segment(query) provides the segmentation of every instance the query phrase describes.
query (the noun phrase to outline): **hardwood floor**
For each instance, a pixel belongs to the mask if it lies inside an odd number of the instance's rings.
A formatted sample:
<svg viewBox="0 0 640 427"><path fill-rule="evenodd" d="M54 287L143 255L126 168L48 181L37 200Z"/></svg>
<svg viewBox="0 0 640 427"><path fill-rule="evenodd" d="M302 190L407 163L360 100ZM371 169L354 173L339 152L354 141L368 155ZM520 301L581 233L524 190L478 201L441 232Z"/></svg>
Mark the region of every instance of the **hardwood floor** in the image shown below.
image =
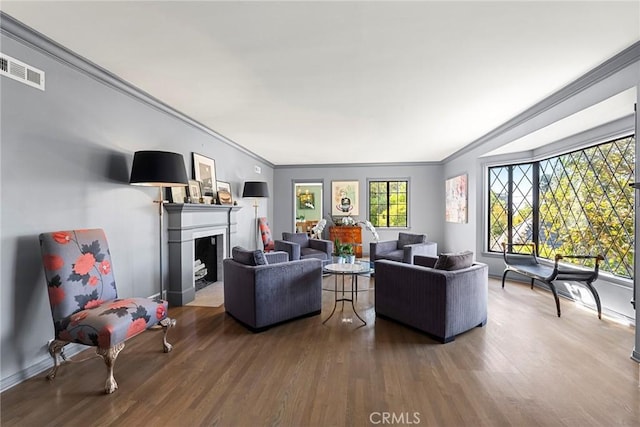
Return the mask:
<svg viewBox="0 0 640 427"><path fill-rule="evenodd" d="M130 426L142 424L153 426L343 426L386 425L461 426L640 426L639 366L629 358L634 342L633 328L605 318L599 321L595 312L562 300L562 318L557 318L552 296L547 292L510 282L503 291L498 280L490 280L488 325L458 336L454 342L442 345L417 332L387 320L374 318L373 291L360 293L357 308L369 324L358 329L358 320L343 324L339 310L324 326L322 322L333 307L333 293L323 292L323 315L287 323L258 334L250 333L225 313L223 308L181 307L169 310L179 325L169 333L174 352L162 354L161 331L149 331L129 341L116 362L115 375L120 388L112 395L102 394L106 371L101 358L62 366L55 381L46 381L45 372L1 394L1 426ZM332 277L326 277L325 287L333 287ZM351 309L345 305L344 315L349 318ZM90 349L76 358L92 354Z"/></svg>

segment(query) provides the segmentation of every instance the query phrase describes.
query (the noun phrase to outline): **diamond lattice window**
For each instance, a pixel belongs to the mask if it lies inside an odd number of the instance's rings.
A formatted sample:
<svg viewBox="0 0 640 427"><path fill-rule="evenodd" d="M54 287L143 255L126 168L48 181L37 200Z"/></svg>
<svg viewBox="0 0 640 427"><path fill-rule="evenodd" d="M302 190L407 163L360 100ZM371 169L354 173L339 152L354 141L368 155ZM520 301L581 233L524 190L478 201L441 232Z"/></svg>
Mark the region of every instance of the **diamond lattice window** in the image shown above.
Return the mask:
<svg viewBox="0 0 640 427"><path fill-rule="evenodd" d="M592 147L532 163L489 168L489 232L488 247L490 251L501 251L501 242L521 243L533 240L538 246L539 256L552 260L556 253L567 254L603 254L606 260L601 265L601 270L625 277L633 277L634 219L634 190L628 185L634 181L635 141L633 135Z"/></svg>

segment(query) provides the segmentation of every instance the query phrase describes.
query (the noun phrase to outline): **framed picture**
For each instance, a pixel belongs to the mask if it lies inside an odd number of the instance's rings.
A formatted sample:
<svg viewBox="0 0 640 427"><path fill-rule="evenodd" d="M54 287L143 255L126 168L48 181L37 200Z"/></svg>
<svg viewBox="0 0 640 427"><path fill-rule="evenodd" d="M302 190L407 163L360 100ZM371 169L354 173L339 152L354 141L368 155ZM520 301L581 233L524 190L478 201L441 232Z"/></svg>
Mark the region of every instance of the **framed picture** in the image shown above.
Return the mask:
<svg viewBox="0 0 640 427"><path fill-rule="evenodd" d="M191 203L200 203L200 198L202 197L201 184L199 181L195 180L189 180L189 185L188 189L189 193L189 196L191 200Z"/></svg>
<svg viewBox="0 0 640 427"><path fill-rule="evenodd" d="M467 205L468 185L468 178L467 174L463 174L446 180L445 185L445 218L446 222L461 223L467 223L468 221Z"/></svg>
<svg viewBox="0 0 640 427"><path fill-rule="evenodd" d="M299 203L298 208L301 209L315 209L315 201L314 194L312 193L301 193L298 197L298 201Z"/></svg>
<svg viewBox="0 0 640 427"><path fill-rule="evenodd" d="M332 181L332 207L331 214L336 216L357 215L359 214L359 181Z"/></svg>
<svg viewBox="0 0 640 427"><path fill-rule="evenodd" d="M215 196L214 189L216 181L215 164L214 160L194 152L193 157L194 179L201 182L202 186L202 196Z"/></svg>
<svg viewBox="0 0 640 427"><path fill-rule="evenodd" d="M230 183L222 181L217 181L217 193L218 203L222 205L232 205L233 203Z"/></svg>
<svg viewBox="0 0 640 427"><path fill-rule="evenodd" d="M185 186L181 186L177 187L172 187L170 188L171 192L171 202L174 203L185 203L187 198L187 187Z"/></svg>

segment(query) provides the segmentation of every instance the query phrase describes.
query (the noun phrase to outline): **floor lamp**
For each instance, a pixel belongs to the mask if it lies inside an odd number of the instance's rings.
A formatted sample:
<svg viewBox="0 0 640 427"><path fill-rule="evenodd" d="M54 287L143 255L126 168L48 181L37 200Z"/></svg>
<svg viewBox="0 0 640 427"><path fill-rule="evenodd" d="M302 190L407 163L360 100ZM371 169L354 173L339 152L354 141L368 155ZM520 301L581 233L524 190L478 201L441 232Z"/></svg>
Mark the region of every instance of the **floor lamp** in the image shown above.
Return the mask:
<svg viewBox="0 0 640 427"><path fill-rule="evenodd" d="M243 198L247 198L251 197L255 199L253 204L255 217L254 243L256 243L256 249L260 248L259 247L258 240L259 233L258 218L258 198L265 198L269 197L268 186L266 182L258 181L247 181L244 183L244 187L242 195Z"/></svg>
<svg viewBox="0 0 640 427"><path fill-rule="evenodd" d="M188 180L185 167L184 159L181 154L161 151L137 151L134 156L130 180L130 184L144 186L153 186L159 188L159 199L153 202L158 203L159 211L159 247L160 293L160 299L164 299L163 272L163 221L164 187L188 186Z"/></svg>

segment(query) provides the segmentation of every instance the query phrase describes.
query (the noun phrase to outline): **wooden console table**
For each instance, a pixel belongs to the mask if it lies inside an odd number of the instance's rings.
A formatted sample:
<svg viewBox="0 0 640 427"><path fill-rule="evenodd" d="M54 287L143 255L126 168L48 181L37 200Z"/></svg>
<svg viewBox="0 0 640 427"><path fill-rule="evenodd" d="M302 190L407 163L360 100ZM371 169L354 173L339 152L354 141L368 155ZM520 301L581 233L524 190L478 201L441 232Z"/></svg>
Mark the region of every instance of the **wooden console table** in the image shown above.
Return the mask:
<svg viewBox="0 0 640 427"><path fill-rule="evenodd" d="M354 225L356 226L329 226L329 237L331 241L335 241L336 237L341 243L348 243L353 245L355 249L355 253L357 258L361 258L363 253L362 248L362 230L360 226Z"/></svg>

